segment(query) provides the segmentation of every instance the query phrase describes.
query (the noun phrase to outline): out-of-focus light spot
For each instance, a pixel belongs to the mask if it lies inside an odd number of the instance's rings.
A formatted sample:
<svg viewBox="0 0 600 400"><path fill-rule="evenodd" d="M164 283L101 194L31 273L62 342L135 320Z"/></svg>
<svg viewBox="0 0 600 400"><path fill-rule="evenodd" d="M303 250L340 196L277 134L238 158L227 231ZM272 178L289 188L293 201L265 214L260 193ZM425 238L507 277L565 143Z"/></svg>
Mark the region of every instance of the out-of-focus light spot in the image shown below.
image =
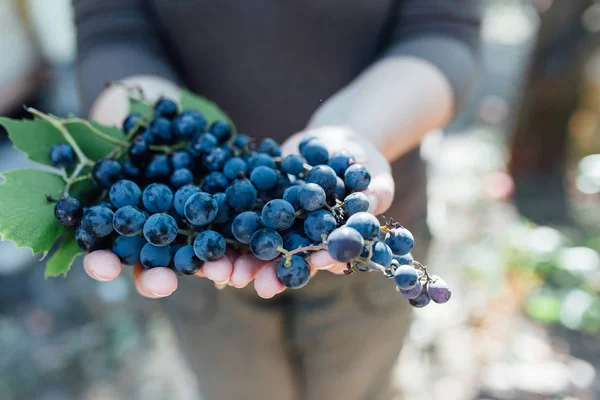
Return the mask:
<svg viewBox="0 0 600 400"><path fill-rule="evenodd" d="M562 242L562 238L559 232L555 229L548 227L539 227L532 231L529 237L529 249L535 252L540 253L552 253L558 250Z"/></svg>
<svg viewBox="0 0 600 400"><path fill-rule="evenodd" d="M595 33L600 32L600 4L597 3L592 5L583 13L582 18L582 23L585 29L591 33Z"/></svg>
<svg viewBox="0 0 600 400"><path fill-rule="evenodd" d="M583 316L588 307L592 304L593 300L591 295L581 290L572 290L565 298L562 304L560 315L561 323L567 328L575 330L579 328L581 324Z"/></svg>
<svg viewBox="0 0 600 400"><path fill-rule="evenodd" d="M590 177L596 177L600 178L600 154L594 154L585 157L581 159L578 165L579 172L583 175Z"/></svg>
<svg viewBox="0 0 600 400"><path fill-rule="evenodd" d="M569 363L569 369L571 372L571 382L576 388L581 389L586 389L592 386L595 379L596 373L595 369L591 364L587 362L582 360L576 359Z"/></svg>
<svg viewBox="0 0 600 400"><path fill-rule="evenodd" d="M533 18L526 13L526 8L516 4L504 4L502 5L492 6L487 9L484 18L482 30L482 36L484 40L495 43L510 45L521 43L532 37L535 32L536 28Z"/></svg>
<svg viewBox="0 0 600 400"><path fill-rule="evenodd" d="M509 115L509 107L507 101L503 98L499 96L490 95L482 98L479 109L479 115L482 120L487 123L493 125L498 125L506 121Z"/></svg>
<svg viewBox="0 0 600 400"><path fill-rule="evenodd" d="M600 255L593 249L586 247L572 247L563 250L559 257L559 264L563 269L575 272L585 273L600 269Z"/></svg>
<svg viewBox="0 0 600 400"><path fill-rule="evenodd" d="M596 184L593 180L588 177L584 176L577 176L575 184L579 191L585 194L590 194L588 195L600 193L600 186Z"/></svg>

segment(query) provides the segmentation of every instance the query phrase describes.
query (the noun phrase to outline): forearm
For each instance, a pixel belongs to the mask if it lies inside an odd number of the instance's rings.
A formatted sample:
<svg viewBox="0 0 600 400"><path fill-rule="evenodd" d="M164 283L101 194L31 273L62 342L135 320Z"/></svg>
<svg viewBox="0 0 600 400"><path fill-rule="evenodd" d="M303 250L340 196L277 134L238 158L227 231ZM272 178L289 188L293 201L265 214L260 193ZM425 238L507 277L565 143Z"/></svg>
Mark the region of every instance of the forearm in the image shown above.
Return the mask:
<svg viewBox="0 0 600 400"><path fill-rule="evenodd" d="M416 57L402 56L386 58L376 63L355 79L351 84L327 101L315 114L310 123L310 127L329 125L344 125L371 141L384 155L391 162L420 144L426 132L445 126L450 120L455 107L452 87L442 72L435 65Z"/></svg>

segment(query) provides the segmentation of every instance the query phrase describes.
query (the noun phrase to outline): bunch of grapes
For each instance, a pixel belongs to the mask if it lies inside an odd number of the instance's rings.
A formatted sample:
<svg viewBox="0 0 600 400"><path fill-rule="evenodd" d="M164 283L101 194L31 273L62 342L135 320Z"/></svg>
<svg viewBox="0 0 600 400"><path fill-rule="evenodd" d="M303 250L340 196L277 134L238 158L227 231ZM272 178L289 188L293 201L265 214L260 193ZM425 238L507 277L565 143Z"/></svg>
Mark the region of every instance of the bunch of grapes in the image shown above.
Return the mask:
<svg viewBox="0 0 600 400"><path fill-rule="evenodd" d="M362 191L368 187L371 177L367 168L357 163L352 155L343 151L331 155L320 139L308 136L299 143L299 154L282 157L280 145L270 137L258 142L243 134L234 134L232 126L223 120L209 124L201 112L190 110L180 112L176 103L163 97L154 106L154 119L148 120L133 112L123 121L123 129L130 140L127 158L108 157L97 162L91 172L93 182L104 193L95 204L85 208L75 197L65 196L55 203L55 216L59 223L76 229L76 240L82 249L89 252L109 248L126 264L140 264L147 269L167 266L179 274L192 275L202 268L203 263L224 257L227 244L241 251L249 251L258 259L266 261L281 258L276 274L282 284L291 289L303 288L312 275L306 258L314 251L327 250L334 259L347 265L346 274L362 271L380 271L388 278L394 279L398 290L414 307L423 307L431 301L444 304L452 294L443 280L428 274L427 268L413 259L410 253L414 243L412 234L397 223L387 222L382 226L377 218L368 212L370 200ZM55 167L68 168L75 164L75 154L69 144L58 144L51 150L50 158Z"/></svg>

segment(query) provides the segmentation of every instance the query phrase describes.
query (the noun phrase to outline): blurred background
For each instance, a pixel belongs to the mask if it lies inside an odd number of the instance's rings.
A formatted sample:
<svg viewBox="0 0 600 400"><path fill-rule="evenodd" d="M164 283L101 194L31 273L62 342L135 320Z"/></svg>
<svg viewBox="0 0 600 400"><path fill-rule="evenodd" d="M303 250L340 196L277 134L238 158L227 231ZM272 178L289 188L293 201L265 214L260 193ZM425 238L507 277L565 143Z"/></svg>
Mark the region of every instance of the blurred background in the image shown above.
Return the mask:
<svg viewBox="0 0 600 400"><path fill-rule="evenodd" d="M472 102L445 132L430 133L421 152L429 167L428 223L434 239L427 264L443 273L454 292L450 303L419 310L394 374L405 399L600 399L600 0L481 0L487 5L483 29L483 74ZM67 278L44 281L42 264L25 249L16 249L11 242L0 242L0 399L67 399L201 399L193 376L179 352L173 333L158 303L141 299L132 287L128 275L102 285L87 278L78 263ZM76 51L69 0L2 0L0 8L0 115L20 116L23 103L59 115L78 112L73 63ZM26 158L14 150L0 131L0 171L26 166Z"/></svg>

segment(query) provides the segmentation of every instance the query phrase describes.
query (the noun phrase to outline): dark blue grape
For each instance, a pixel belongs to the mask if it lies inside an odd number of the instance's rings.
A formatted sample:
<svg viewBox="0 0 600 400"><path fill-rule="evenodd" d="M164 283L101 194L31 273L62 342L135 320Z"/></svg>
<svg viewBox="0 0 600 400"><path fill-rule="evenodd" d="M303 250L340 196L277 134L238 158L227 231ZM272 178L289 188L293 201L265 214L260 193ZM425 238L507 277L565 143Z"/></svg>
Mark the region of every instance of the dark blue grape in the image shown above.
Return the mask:
<svg viewBox="0 0 600 400"><path fill-rule="evenodd" d="M291 154L284 157L282 161L281 168L283 172L294 176L298 176L304 172L304 160L299 155Z"/></svg>
<svg viewBox="0 0 600 400"><path fill-rule="evenodd" d="M132 163L131 160L127 160L123 162L122 167L122 173L125 178L132 180L137 180L141 177L142 173L141 169Z"/></svg>
<svg viewBox="0 0 600 400"><path fill-rule="evenodd" d="M294 232L287 232L282 234L283 246L286 250L290 251L310 246L312 243L309 238L300 233ZM295 254L303 257L308 257L308 252L300 252Z"/></svg>
<svg viewBox="0 0 600 400"><path fill-rule="evenodd" d="M208 153L212 150L217 147L218 143L217 139L212 134L208 133L204 133L193 139L189 144L189 152L193 155L197 157Z"/></svg>
<svg viewBox="0 0 600 400"><path fill-rule="evenodd" d="M224 121L216 121L209 127L209 132L213 134L217 139L221 143L223 143L230 139L232 134L232 128L230 124Z"/></svg>
<svg viewBox="0 0 600 400"><path fill-rule="evenodd" d="M111 202L116 208L120 208L126 205L136 206L140 203L141 191L138 185L132 181L128 180L120 180L112 185L110 189L109 195Z"/></svg>
<svg viewBox="0 0 600 400"><path fill-rule="evenodd" d="M185 151L179 151L171 154L171 164L174 170L185 168L191 171L194 170L195 162L192 156L189 152Z"/></svg>
<svg viewBox="0 0 600 400"><path fill-rule="evenodd" d="M290 203L296 210L300 209L301 207L299 202L298 193L300 187L298 186L291 186L284 191L283 195L283 199Z"/></svg>
<svg viewBox="0 0 600 400"><path fill-rule="evenodd" d="M80 225L76 230L75 237L76 241L81 249L88 252L93 252L93 251L106 249L110 247L110 242L107 237L99 238L94 236L88 232Z"/></svg>
<svg viewBox="0 0 600 400"><path fill-rule="evenodd" d="M390 235L386 240L386 244L391 248L393 253L397 255L404 255L410 252L414 245L414 237L410 231L403 227L398 227L393 229Z"/></svg>
<svg viewBox="0 0 600 400"><path fill-rule="evenodd" d="M378 236L380 228L379 220L373 215L365 212L360 212L351 216L346 222L346 226L356 229L362 235L365 240L373 240Z"/></svg>
<svg viewBox="0 0 600 400"><path fill-rule="evenodd" d="M345 213L350 216L360 212L367 212L369 208L369 200L366 194L359 192L355 192L345 197L343 205Z"/></svg>
<svg viewBox="0 0 600 400"><path fill-rule="evenodd" d="M418 280L416 284L413 288L405 290L406 289L400 289L400 292L402 296L408 299L414 299L418 297L421 293L423 289L423 284L419 281Z"/></svg>
<svg viewBox="0 0 600 400"><path fill-rule="evenodd" d="M420 295L413 299L409 299L409 304L414 307L417 308L422 308L429 304L431 299L430 298L428 294L428 293L427 283L423 289L422 289Z"/></svg>
<svg viewBox="0 0 600 400"><path fill-rule="evenodd" d="M212 230L208 230L199 234L196 238L193 246L194 252L199 259L203 261L214 261L220 259L225 254L226 244L224 237L219 233Z"/></svg>
<svg viewBox="0 0 600 400"><path fill-rule="evenodd" d="M222 170L224 165L227 160L227 154L222 148L216 147L203 157L202 164L206 170L211 171L217 171Z"/></svg>
<svg viewBox="0 0 600 400"><path fill-rule="evenodd" d="M67 168L72 167L75 163L75 156L74 152L72 148L69 144L64 143L60 143L53 146L50 151L50 160L53 165L58 168Z"/></svg>
<svg viewBox="0 0 600 400"><path fill-rule="evenodd" d="M198 132L201 132L205 130L207 124L207 120L205 116L200 112L196 110L184 110L181 114L181 116L189 116L193 117L196 123L196 127Z"/></svg>
<svg viewBox="0 0 600 400"><path fill-rule="evenodd" d="M261 142L261 143L258 150L259 153L264 153L269 155L272 157L280 157L281 155L281 148L280 146L274 139L270 138L264 138Z"/></svg>
<svg viewBox="0 0 600 400"><path fill-rule="evenodd" d="M168 99L160 98L156 103L154 107L154 114L156 118L162 118L172 119L176 117L178 113L178 109L177 104L173 101Z"/></svg>
<svg viewBox="0 0 600 400"><path fill-rule="evenodd" d="M149 243L155 246L166 246L173 242L177 236L178 230L177 224L175 220L172 216L165 214L152 214L147 220L143 227L143 232L144 236Z"/></svg>
<svg viewBox="0 0 600 400"><path fill-rule="evenodd" d="M143 116L139 113L130 113L124 120L122 124L122 128L125 133L129 133L135 127L138 122L143 120Z"/></svg>
<svg viewBox="0 0 600 400"><path fill-rule="evenodd" d="M152 158L145 170L145 177L149 180L163 179L168 177L171 173L172 170L167 155L161 154L155 154Z"/></svg>
<svg viewBox="0 0 600 400"><path fill-rule="evenodd" d="M332 155L329 160L328 165L334 170L338 177L343 178L347 168L355 163L355 159L349 152L345 151L340 151L342 152L337 152Z"/></svg>
<svg viewBox="0 0 600 400"><path fill-rule="evenodd" d="M311 273L310 267L308 263L304 258L297 255L293 255L288 262L285 258L280 261L277 270L277 276L280 282L286 287L292 289L299 289L305 286L309 282Z"/></svg>
<svg viewBox="0 0 600 400"><path fill-rule="evenodd" d="M419 278L416 269L411 266L407 265L400 265L396 270L394 274L394 279L397 286L401 289L407 290L412 288L416 285Z"/></svg>
<svg viewBox="0 0 600 400"><path fill-rule="evenodd" d="M148 243L143 246L140 255L141 263L145 269L149 269L161 267L169 267L172 258L169 246L165 246L159 247Z"/></svg>
<svg viewBox="0 0 600 400"><path fill-rule="evenodd" d="M75 226L79 224L83 216L83 208L79 200L73 197L67 196L57 201L54 208L54 214L57 221L64 226L70 227Z"/></svg>
<svg viewBox="0 0 600 400"><path fill-rule="evenodd" d="M108 189L116 182L122 178L121 164L117 161L109 159L103 159L96 162L91 173L92 179L98 188L104 189Z"/></svg>
<svg viewBox="0 0 600 400"><path fill-rule="evenodd" d="M192 184L194 179L193 175L191 171L185 168L181 168L176 170L171 174L170 181L172 187L176 189L189 184Z"/></svg>
<svg viewBox="0 0 600 400"><path fill-rule="evenodd" d="M335 195L337 199L342 199L345 197L346 193L346 189L344 181L339 177L336 177L336 184Z"/></svg>
<svg viewBox="0 0 600 400"><path fill-rule="evenodd" d="M227 222L231 218L232 210L227 202L225 193L217 193L213 195L213 197L217 203L218 207L218 212L216 217L213 222L218 224L222 224Z"/></svg>
<svg viewBox="0 0 600 400"><path fill-rule="evenodd" d="M310 136L305 136L301 139L299 143L299 148L298 146L301 155L306 145L307 144L311 141L316 139L316 137L312 136L308 135Z"/></svg>
<svg viewBox="0 0 600 400"><path fill-rule="evenodd" d="M279 254L278 248L284 244L281 237L276 231L266 228L257 231L252 236L250 242L250 249L254 256L262 260L267 261L275 259Z"/></svg>
<svg viewBox="0 0 600 400"><path fill-rule="evenodd" d="M306 159L307 163L312 166L315 166L323 164L327 164L329 159L329 153L325 145L321 140L317 139L313 139L306 143L301 151L302 156Z"/></svg>
<svg viewBox="0 0 600 400"><path fill-rule="evenodd" d="M148 149L148 144L145 138L141 135L137 135L132 141L128 150L129 158L131 162L138 166L144 165L147 162L151 155Z"/></svg>
<svg viewBox="0 0 600 400"><path fill-rule="evenodd" d="M176 138L184 140L191 140L194 135L199 132L199 130L195 119L190 115L186 114L182 114L173 121L172 126L172 131Z"/></svg>
<svg viewBox="0 0 600 400"><path fill-rule="evenodd" d="M112 251L121 261L123 263L127 265L135 265L141 263L141 251L144 246L147 242L142 237L136 236L130 237L120 236L116 238L116 239L113 245Z"/></svg>
<svg viewBox="0 0 600 400"><path fill-rule="evenodd" d="M245 179L238 179L229 186L226 191L227 200L231 207L238 211L244 211L252 209L257 199L257 193L255 188L249 180Z"/></svg>
<svg viewBox="0 0 600 400"><path fill-rule="evenodd" d="M81 222L81 225L83 229L92 235L98 238L108 236L113 230L113 221L114 215L113 211L106 207L102 206L93 206L84 215Z"/></svg>
<svg viewBox="0 0 600 400"><path fill-rule="evenodd" d="M307 211L312 211L317 210L323 207L326 203L326 196L325 192L322 187L316 184L312 183L307 183L307 184L300 186L298 192L298 200L302 208Z"/></svg>
<svg viewBox="0 0 600 400"><path fill-rule="evenodd" d="M263 166L257 166L252 172L250 176L251 181L257 189L265 191L274 188L277 182L277 173L271 168Z"/></svg>
<svg viewBox="0 0 600 400"><path fill-rule="evenodd" d="M203 226L213 222L217 215L218 211L218 205L214 198L209 193L200 192L192 195L186 202L184 208L184 212L187 219L194 225Z"/></svg>
<svg viewBox="0 0 600 400"><path fill-rule="evenodd" d="M145 189L142 197L144 206L150 213L160 213L169 210L173 204L173 194L171 190L168 186L161 184L153 183Z"/></svg>
<svg viewBox="0 0 600 400"><path fill-rule="evenodd" d="M228 178L232 180L246 176L247 168L246 162L242 159L238 157L235 157L228 160L225 164L223 168L223 172Z"/></svg>
<svg viewBox="0 0 600 400"><path fill-rule="evenodd" d="M268 167L272 169L276 169L276 165L272 158L268 155L263 153L259 153L250 157L247 161L247 165L248 173L251 173L256 167L263 166Z"/></svg>
<svg viewBox="0 0 600 400"><path fill-rule="evenodd" d="M174 139L172 125L171 121L165 118L157 118L151 122L149 126L149 131L152 138L152 142L158 144L169 144L173 143Z"/></svg>
<svg viewBox="0 0 600 400"><path fill-rule="evenodd" d="M134 236L138 235L142 232L146 219L145 213L133 206L126 205L118 209L115 214L113 220L113 226L116 232L123 236Z"/></svg>
<svg viewBox="0 0 600 400"><path fill-rule="evenodd" d="M427 291L428 295L435 303L442 304L447 302L451 297L451 291L449 287L445 281L437 276L433 275L431 279L427 286Z"/></svg>
<svg viewBox="0 0 600 400"><path fill-rule="evenodd" d="M393 259L397 261L399 265L412 265L414 260L413 256L409 253L401 256L395 255L393 255Z"/></svg>
<svg viewBox="0 0 600 400"><path fill-rule="evenodd" d="M317 210L309 213L304 223L304 230L307 236L312 240L320 243L336 228L337 224L335 217L329 212L325 210Z"/></svg>
<svg viewBox="0 0 600 400"><path fill-rule="evenodd" d="M307 183L312 183L317 184L322 187L325 192L326 196L334 196L336 191L337 181L337 177L333 169L326 165L318 165L314 167L307 173L306 180Z"/></svg>
<svg viewBox="0 0 600 400"><path fill-rule="evenodd" d="M347 187L352 191L361 191L366 189L369 185L371 180L371 176L368 170L365 166L358 164L352 164L346 171L344 176L344 180Z"/></svg>
<svg viewBox="0 0 600 400"><path fill-rule="evenodd" d="M229 184L227 177L221 172L215 171L205 176L204 180L203 189L206 192L212 194L225 191Z"/></svg>
<svg viewBox="0 0 600 400"><path fill-rule="evenodd" d="M191 246L183 246L177 250L174 257L174 270L179 273L185 275L194 275L202 267L203 263L200 259L197 258L194 252L194 248Z"/></svg>
<svg viewBox="0 0 600 400"><path fill-rule="evenodd" d="M241 150L245 149L248 145L250 143L251 139L248 135L241 134L237 134L234 139L233 143L235 147L239 150Z"/></svg>
<svg viewBox="0 0 600 400"><path fill-rule="evenodd" d="M363 238L357 230L347 227L340 227L329 234L327 241L328 247L328 251L332 258L340 262L347 263L355 259L360 256L363 250L364 244Z"/></svg>
<svg viewBox="0 0 600 400"><path fill-rule="evenodd" d="M378 241L372 246L372 254L371 261L372 261L384 267L385 268L389 268L392 262L393 258L392 252L390 248L384 242Z"/></svg>
<svg viewBox="0 0 600 400"><path fill-rule="evenodd" d="M176 211L180 216L184 216L184 207L187 200L194 194L202 191L197 187L192 185L187 185L178 189L174 196L173 204Z"/></svg>
<svg viewBox="0 0 600 400"><path fill-rule="evenodd" d="M281 199L275 199L270 201L263 207L262 214L262 218L264 225L268 228L280 231L286 230L292 226L295 220L295 208L288 202Z"/></svg>
<svg viewBox="0 0 600 400"><path fill-rule="evenodd" d="M249 244L252 236L255 233L259 230L264 228L264 225L262 221L261 217L257 212L251 211L247 211L242 213L235 217L232 224L232 233L235 238L240 242L245 244Z"/></svg>

